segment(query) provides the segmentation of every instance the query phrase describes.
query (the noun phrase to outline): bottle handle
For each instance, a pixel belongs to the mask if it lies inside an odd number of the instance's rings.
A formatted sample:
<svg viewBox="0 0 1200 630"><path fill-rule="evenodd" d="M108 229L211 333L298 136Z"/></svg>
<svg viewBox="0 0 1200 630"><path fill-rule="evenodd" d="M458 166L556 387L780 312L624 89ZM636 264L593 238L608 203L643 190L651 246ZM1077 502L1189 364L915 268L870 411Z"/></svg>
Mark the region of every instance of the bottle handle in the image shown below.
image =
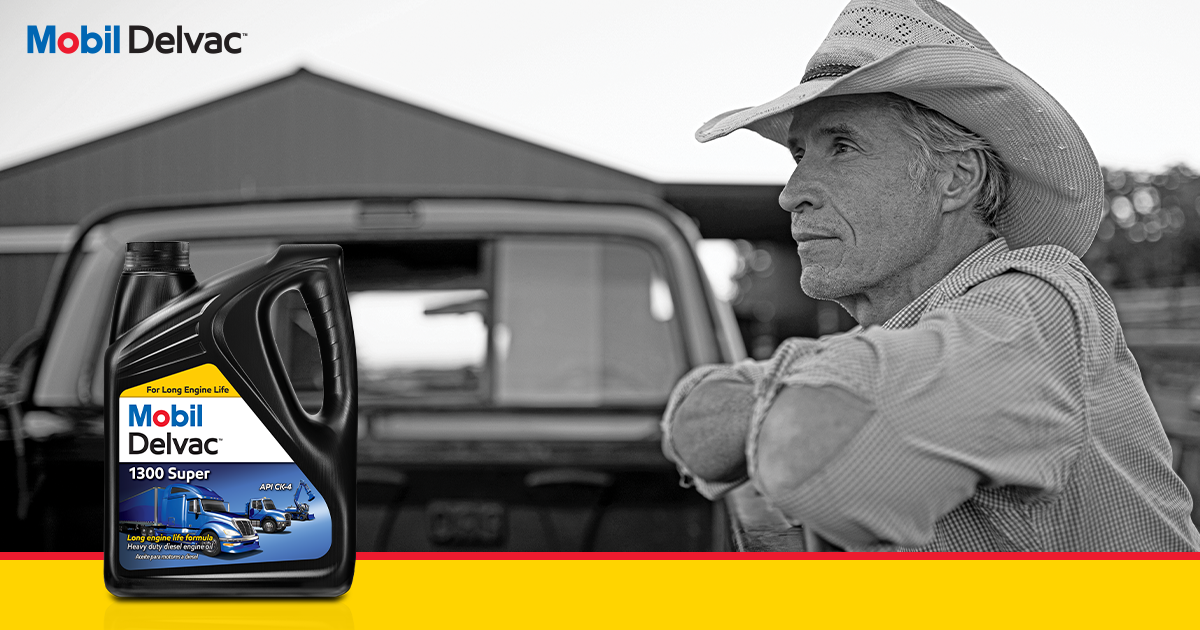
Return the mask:
<svg viewBox="0 0 1200 630"><path fill-rule="evenodd" d="M291 383L279 352L273 343L267 344L270 365L279 392L293 417L302 417L339 430L356 411L353 401L357 386L357 366L353 332L341 258L341 248L337 246L297 246L283 245L274 257L276 261L303 257L302 266L293 270L272 287L269 298L261 302L259 317L264 339L269 339L271 306L285 291L296 289L301 295L314 326L321 358L323 393L321 410L315 414L308 413L303 407ZM314 248L327 248L326 252L314 252Z"/></svg>
<svg viewBox="0 0 1200 630"><path fill-rule="evenodd" d="M349 315L349 307L339 251L338 258L329 259L303 276L299 288L313 322L322 359L323 401L321 409L316 418L320 423L332 426L341 426L352 411L349 404L357 387L356 381L357 371L352 325Z"/></svg>

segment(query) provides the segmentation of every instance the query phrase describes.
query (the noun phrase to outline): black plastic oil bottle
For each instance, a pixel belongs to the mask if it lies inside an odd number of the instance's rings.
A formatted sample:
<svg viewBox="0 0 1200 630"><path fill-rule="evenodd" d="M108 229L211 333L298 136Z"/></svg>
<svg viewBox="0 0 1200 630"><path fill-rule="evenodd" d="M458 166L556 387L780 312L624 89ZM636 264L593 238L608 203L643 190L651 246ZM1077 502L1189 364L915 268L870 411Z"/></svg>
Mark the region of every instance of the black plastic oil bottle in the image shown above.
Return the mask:
<svg viewBox="0 0 1200 630"><path fill-rule="evenodd" d="M243 265L197 286L189 266L186 242L129 243L113 316L113 341L105 355L106 451L105 516L105 578L107 589L119 596L198 597L315 597L340 595L350 587L354 567L357 376L353 331L338 245L283 245L272 255ZM288 290L298 290L313 321L322 362L323 404L316 414L304 410L291 384L271 332L270 306ZM300 508L301 481L316 495Z"/></svg>

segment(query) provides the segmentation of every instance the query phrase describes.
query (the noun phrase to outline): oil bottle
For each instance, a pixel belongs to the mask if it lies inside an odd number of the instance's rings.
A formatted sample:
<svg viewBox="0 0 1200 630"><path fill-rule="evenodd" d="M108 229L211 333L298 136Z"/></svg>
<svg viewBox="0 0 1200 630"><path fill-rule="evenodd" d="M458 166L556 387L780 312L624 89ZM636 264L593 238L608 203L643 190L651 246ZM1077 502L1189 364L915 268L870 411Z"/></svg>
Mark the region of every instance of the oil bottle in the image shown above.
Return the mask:
<svg viewBox="0 0 1200 630"><path fill-rule="evenodd" d="M351 584L354 564L357 373L353 331L338 245L283 245L271 256L255 260L197 285L189 266L186 242L129 243L113 316L112 341L105 355L105 583L117 596L198 597L328 597L343 594ZM322 363L323 404L315 414L304 409L292 387L269 325L271 304L290 289L300 292L314 325ZM311 496L299 514L301 489Z"/></svg>

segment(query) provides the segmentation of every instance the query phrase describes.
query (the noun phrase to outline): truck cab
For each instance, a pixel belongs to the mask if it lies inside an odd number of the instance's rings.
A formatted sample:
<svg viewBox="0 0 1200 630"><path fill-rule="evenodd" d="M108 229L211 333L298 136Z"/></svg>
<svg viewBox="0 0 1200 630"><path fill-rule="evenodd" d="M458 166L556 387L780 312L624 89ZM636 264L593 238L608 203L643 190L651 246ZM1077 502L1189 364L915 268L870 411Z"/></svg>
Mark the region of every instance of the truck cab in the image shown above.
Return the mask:
<svg viewBox="0 0 1200 630"><path fill-rule="evenodd" d="M288 243L335 243L341 246L358 353L359 411L357 513L358 551L701 551L727 548L724 507L680 486L675 467L661 454L659 422L673 384L693 366L738 361L746 356L730 306L716 300L695 252L700 233L690 218L656 198L583 192L403 190L373 196L256 198L131 206L105 210L83 224L48 291L39 330L11 355L18 386L0 444L0 482L17 489L12 518L0 518L0 528L38 522L41 539L0 535L25 549L98 551L101 541L56 530L58 523L103 519L103 354L126 242L181 239L190 243L192 268L200 282ZM313 324L298 293L283 294L268 312L279 358L301 403L314 412L322 402L321 369ZM67 507L53 497L69 491L84 503Z"/></svg>
<svg viewBox="0 0 1200 630"><path fill-rule="evenodd" d="M272 499L267 497L262 497L246 501L244 515L254 527L261 529L266 533L276 533L283 532L291 523L291 515L276 508Z"/></svg>
<svg viewBox="0 0 1200 630"><path fill-rule="evenodd" d="M213 557L220 553L242 553L259 549L259 543L250 521L240 515L232 513L222 497L209 488L192 484L176 484L165 487L153 487L119 502L117 535L148 537L156 535L197 534L206 537L214 543L198 550Z"/></svg>

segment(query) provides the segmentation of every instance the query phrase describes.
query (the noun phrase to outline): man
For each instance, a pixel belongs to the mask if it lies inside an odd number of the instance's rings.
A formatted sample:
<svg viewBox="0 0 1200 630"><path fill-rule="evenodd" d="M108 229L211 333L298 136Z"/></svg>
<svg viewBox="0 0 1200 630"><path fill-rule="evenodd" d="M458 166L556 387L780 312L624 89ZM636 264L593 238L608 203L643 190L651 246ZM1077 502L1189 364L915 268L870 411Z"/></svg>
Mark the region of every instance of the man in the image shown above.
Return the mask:
<svg viewBox="0 0 1200 630"><path fill-rule="evenodd" d="M711 499L748 479L789 520L849 550L992 551L1192 551L1200 549L1200 536L1190 519L1191 497L1171 467L1170 448L1106 294L1079 259L1093 239L1104 206L1101 173L1087 141L1065 110L1037 84L1007 63L967 21L932 0L855 0L847 6L812 59L799 86L763 106L722 114L696 132L702 142L746 127L788 148L798 163L779 200L790 216L803 268L801 288L812 297L837 301L862 324L857 330L816 340L788 339L768 362L698 368L679 382L664 417L664 450Z"/></svg>

